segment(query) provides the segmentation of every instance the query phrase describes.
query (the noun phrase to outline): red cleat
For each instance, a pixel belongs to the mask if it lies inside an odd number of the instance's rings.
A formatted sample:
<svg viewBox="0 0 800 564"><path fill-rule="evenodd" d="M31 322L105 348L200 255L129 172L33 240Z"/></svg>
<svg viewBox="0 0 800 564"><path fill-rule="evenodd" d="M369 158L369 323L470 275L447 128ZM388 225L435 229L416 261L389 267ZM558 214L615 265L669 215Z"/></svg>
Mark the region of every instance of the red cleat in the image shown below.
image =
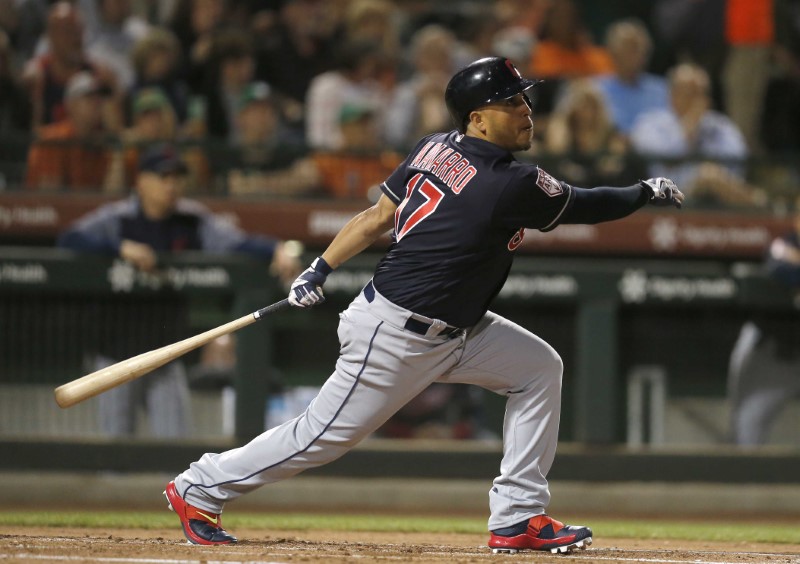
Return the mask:
<svg viewBox="0 0 800 564"><path fill-rule="evenodd" d="M592 544L592 530L587 527L566 525L545 515L539 515L531 518L525 533L513 536L503 536L492 533L488 544L493 553L516 553L522 550L534 550L549 551L553 553L567 553L575 549L584 549Z"/></svg>
<svg viewBox="0 0 800 564"><path fill-rule="evenodd" d="M237 538L229 534L222 528L221 519L219 514L204 511L186 503L179 495L172 480L165 489L164 494L168 502L168 508L176 513L180 518L184 534L190 543L201 545L216 545L237 543Z"/></svg>

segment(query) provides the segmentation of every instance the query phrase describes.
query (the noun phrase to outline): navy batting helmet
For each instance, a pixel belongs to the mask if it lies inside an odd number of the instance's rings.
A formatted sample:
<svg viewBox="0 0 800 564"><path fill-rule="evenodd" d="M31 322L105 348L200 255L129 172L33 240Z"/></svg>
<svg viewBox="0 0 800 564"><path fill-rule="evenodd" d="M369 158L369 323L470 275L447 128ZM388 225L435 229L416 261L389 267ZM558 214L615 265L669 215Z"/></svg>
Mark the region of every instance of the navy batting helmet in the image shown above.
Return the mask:
<svg viewBox="0 0 800 564"><path fill-rule="evenodd" d="M487 104L510 98L529 89L541 81L524 79L509 59L501 57L487 57L475 61L458 71L450 80L445 91L445 101L450 114L458 129L463 134L466 130L470 113L474 110ZM530 107L531 103L526 94L526 101Z"/></svg>

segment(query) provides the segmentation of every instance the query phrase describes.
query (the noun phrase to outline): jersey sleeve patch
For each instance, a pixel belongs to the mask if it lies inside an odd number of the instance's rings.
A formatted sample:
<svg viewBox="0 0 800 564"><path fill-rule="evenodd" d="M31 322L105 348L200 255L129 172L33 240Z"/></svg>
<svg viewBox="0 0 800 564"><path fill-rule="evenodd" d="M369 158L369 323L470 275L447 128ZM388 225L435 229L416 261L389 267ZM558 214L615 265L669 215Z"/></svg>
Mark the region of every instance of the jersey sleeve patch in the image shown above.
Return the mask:
<svg viewBox="0 0 800 564"><path fill-rule="evenodd" d="M558 196L564 192L564 188L560 182L540 168L539 167L536 185L550 197Z"/></svg>

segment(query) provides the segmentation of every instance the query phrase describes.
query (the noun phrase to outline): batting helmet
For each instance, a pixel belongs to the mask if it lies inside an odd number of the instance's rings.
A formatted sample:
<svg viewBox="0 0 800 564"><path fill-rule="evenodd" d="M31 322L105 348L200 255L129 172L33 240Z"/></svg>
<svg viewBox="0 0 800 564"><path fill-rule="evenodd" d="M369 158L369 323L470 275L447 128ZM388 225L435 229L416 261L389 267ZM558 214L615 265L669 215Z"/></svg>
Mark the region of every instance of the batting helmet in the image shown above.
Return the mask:
<svg viewBox="0 0 800 564"><path fill-rule="evenodd" d="M487 57L475 61L458 71L450 80L445 91L445 101L450 114L460 132L465 133L471 111L487 104L510 98L536 85L541 81L524 79L509 59L502 57ZM525 94L527 104L531 107L531 103Z"/></svg>

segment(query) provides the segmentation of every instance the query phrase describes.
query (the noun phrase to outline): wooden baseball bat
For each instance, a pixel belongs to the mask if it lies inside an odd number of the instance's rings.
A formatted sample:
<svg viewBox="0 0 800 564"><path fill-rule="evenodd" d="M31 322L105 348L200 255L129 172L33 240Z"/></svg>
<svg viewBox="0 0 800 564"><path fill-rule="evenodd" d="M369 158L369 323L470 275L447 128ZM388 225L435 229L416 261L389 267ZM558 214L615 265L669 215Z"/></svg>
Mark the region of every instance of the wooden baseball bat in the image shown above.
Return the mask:
<svg viewBox="0 0 800 564"><path fill-rule="evenodd" d="M267 314L285 308L289 303L288 298L215 328L169 345L140 354L89 374L60 386L54 390L56 403L62 408L66 408L142 376L187 353L219 337L236 331L255 322Z"/></svg>

